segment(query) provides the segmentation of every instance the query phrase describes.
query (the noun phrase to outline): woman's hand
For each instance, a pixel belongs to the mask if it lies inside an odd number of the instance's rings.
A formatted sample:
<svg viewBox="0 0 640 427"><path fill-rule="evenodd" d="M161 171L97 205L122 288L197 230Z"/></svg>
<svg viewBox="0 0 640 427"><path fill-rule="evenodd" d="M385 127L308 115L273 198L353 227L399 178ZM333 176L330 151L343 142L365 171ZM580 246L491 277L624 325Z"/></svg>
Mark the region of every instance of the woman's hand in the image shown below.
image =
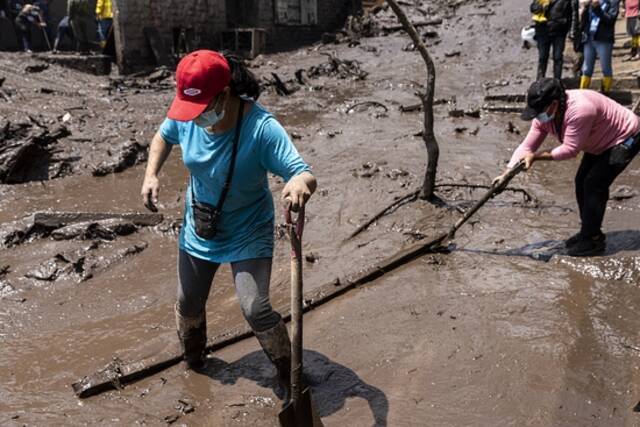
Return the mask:
<svg viewBox="0 0 640 427"><path fill-rule="evenodd" d="M290 202L292 211L296 212L305 205L315 190L317 185L315 178L310 172L304 172L290 179L290 180L285 186L282 192L282 200Z"/></svg>
<svg viewBox="0 0 640 427"><path fill-rule="evenodd" d="M141 193L143 203L146 208L153 212L157 212L159 210L157 209L159 190L159 179L155 176L151 175L149 176L145 176L142 186Z"/></svg>

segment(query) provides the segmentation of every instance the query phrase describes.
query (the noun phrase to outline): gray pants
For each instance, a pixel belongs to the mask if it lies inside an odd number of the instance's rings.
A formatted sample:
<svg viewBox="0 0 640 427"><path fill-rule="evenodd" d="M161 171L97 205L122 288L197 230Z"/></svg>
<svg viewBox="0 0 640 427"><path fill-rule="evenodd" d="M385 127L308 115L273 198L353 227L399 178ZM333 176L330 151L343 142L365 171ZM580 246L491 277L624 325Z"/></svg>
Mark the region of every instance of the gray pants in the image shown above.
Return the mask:
<svg viewBox="0 0 640 427"><path fill-rule="evenodd" d="M269 290L272 260L271 258L258 258L231 263L232 270L237 294L243 314L253 330L259 332L267 330L275 326L280 321L280 315L272 309L269 299ZM204 311L211 286L216 272L220 264L207 261L194 257L180 249L178 263L178 307L182 315L188 317L196 317Z"/></svg>

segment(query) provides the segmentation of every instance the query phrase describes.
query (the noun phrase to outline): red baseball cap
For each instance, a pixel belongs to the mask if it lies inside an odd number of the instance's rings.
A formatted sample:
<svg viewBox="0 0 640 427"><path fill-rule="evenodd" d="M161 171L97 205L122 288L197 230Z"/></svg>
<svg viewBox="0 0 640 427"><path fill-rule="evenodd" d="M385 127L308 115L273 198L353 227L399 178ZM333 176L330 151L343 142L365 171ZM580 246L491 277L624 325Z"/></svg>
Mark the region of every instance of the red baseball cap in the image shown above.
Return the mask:
<svg viewBox="0 0 640 427"><path fill-rule="evenodd" d="M180 121L191 121L198 117L207 107L213 98L219 94L231 81L231 73L229 65L224 56L217 52L209 50L198 50L187 55L178 63L176 74L177 92L167 114L168 118Z"/></svg>

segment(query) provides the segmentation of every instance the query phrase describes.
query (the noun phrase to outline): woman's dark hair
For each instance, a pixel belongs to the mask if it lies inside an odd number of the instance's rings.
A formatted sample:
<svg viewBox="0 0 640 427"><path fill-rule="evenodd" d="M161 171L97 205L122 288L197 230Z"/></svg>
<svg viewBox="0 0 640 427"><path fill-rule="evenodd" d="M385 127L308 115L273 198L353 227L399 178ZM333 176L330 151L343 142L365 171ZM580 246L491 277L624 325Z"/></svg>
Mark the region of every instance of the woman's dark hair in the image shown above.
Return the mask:
<svg viewBox="0 0 640 427"><path fill-rule="evenodd" d="M557 110L555 124L557 133L559 138L563 137L562 136L562 125L564 121L564 116L566 111L567 105L567 99L566 88L560 79L554 79L554 82L557 86L557 99L559 103L558 112Z"/></svg>
<svg viewBox="0 0 640 427"><path fill-rule="evenodd" d="M243 60L228 52L221 52L229 64L232 77L230 87L232 95L237 96L246 96L251 98L257 100L260 95L260 85L254 74L249 70Z"/></svg>

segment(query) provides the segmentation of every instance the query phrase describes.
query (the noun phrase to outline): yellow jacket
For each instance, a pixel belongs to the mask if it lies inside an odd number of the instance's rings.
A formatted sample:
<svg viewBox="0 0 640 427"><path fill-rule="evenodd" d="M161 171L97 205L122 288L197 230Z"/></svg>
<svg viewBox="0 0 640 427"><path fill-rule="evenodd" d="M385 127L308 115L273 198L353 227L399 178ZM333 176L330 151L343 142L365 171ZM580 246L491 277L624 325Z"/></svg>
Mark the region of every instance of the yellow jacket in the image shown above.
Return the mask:
<svg viewBox="0 0 640 427"><path fill-rule="evenodd" d="M540 13L533 14L532 18L534 22L538 23L542 23L547 21L547 19L544 12L540 12ZM551 0L538 0L538 4L541 6L545 7L549 5L550 1Z"/></svg>
<svg viewBox="0 0 640 427"><path fill-rule="evenodd" d="M95 12L97 17L100 19L106 19L113 18L112 5L112 0L97 0L96 4L96 8Z"/></svg>

